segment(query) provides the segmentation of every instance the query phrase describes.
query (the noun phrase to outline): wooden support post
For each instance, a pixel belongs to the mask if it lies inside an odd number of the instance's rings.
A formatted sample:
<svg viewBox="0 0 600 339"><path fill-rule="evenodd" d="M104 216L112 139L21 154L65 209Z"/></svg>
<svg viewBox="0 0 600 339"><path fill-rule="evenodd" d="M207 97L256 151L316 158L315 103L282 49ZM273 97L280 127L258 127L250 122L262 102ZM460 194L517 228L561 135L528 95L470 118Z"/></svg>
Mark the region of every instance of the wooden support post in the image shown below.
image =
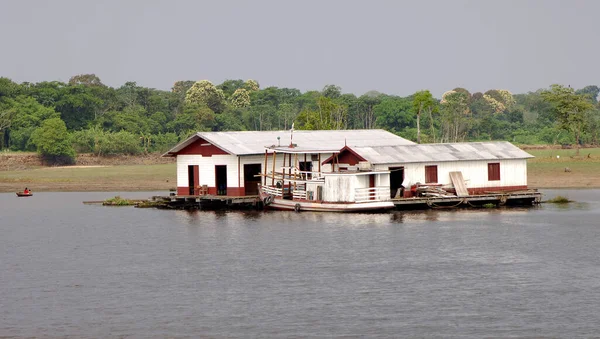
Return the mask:
<svg viewBox="0 0 600 339"><path fill-rule="evenodd" d="M268 168L267 170L268 162L268 150L265 150L264 170L263 177L263 183L266 187L267 174Z"/></svg>
<svg viewBox="0 0 600 339"><path fill-rule="evenodd" d="M318 156L318 170L320 176L321 170L321 153L319 153Z"/></svg>
<svg viewBox="0 0 600 339"><path fill-rule="evenodd" d="M291 178L291 158L292 154L288 154L288 178L292 179ZM291 191L292 185L291 187L291 182L289 182L288 188L289 186L289 191Z"/></svg>
<svg viewBox="0 0 600 339"><path fill-rule="evenodd" d="M275 185L274 181L275 175L275 169L276 157L276 153L274 150L273 155L273 157L272 162L273 160L272 169L272 184L270 185L274 186Z"/></svg>
<svg viewBox="0 0 600 339"><path fill-rule="evenodd" d="M306 167L307 165L307 155L308 154L304 153L304 163ZM304 178L302 179L307 180L308 178L308 173L304 173ZM307 168L305 168L305 172L306 171L308 172Z"/></svg>

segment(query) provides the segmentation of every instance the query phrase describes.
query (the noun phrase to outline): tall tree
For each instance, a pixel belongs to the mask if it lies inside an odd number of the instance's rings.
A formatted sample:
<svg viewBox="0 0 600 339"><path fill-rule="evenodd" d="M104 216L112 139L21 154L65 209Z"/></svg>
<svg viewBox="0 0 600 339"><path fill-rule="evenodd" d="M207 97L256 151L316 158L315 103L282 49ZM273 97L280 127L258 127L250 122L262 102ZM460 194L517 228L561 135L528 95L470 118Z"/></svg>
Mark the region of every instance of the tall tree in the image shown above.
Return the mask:
<svg viewBox="0 0 600 339"><path fill-rule="evenodd" d="M204 104L210 108L213 112L218 113L222 112L224 108L224 103L225 97L223 91L214 86L210 81L206 80L202 80L195 83L186 93L186 97L185 99L186 103L197 104Z"/></svg>
<svg viewBox="0 0 600 339"><path fill-rule="evenodd" d="M98 77L94 74L79 74L81 75L76 75L70 78L69 82L69 85L74 85L95 86L105 86L101 81L99 77Z"/></svg>
<svg viewBox="0 0 600 339"><path fill-rule="evenodd" d="M583 95L587 98L594 104L598 104L598 96L600 93L600 89L598 86L594 85L590 85L576 91L576 94Z"/></svg>
<svg viewBox="0 0 600 339"><path fill-rule="evenodd" d="M469 108L470 96L462 91L456 91L452 90L444 93L441 100L442 108L442 142L455 142L462 141L465 137L469 121L468 118L470 112Z"/></svg>
<svg viewBox="0 0 600 339"><path fill-rule="evenodd" d="M574 89L556 84L552 84L549 90L542 92L542 97L548 102L553 104L557 119L561 128L574 134L576 145L576 154L579 155L580 149L580 140L581 134L587 123L587 118L586 114L593 108L593 104L583 95L576 94Z"/></svg>
<svg viewBox="0 0 600 339"><path fill-rule="evenodd" d="M417 118L416 122L417 126L417 143L421 143L420 120L422 112L427 112L429 115L431 120L432 132L435 133L433 129L433 121L431 118L432 113L435 107L437 102L433 97L429 90L417 91L413 96L413 110L416 114Z"/></svg>
<svg viewBox="0 0 600 339"><path fill-rule="evenodd" d="M226 98L228 98L237 90L244 87L244 81L240 79L236 79L238 80L226 80L222 83L221 84L216 86L218 89L222 90Z"/></svg>
<svg viewBox="0 0 600 339"><path fill-rule="evenodd" d="M336 99L340 97L342 95L340 86L332 85L326 85L321 92L324 97L332 99Z"/></svg>

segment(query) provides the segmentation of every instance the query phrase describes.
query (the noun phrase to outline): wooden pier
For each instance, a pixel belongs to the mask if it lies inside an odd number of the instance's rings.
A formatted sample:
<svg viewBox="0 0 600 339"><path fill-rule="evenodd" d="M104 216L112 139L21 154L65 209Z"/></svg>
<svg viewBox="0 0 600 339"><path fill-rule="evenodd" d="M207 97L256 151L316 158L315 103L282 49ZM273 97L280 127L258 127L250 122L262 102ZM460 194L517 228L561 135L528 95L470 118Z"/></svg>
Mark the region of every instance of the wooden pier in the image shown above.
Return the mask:
<svg viewBox="0 0 600 339"><path fill-rule="evenodd" d="M151 201L156 204L156 208L173 209L258 209L262 208L262 202L258 195L246 196L232 196L210 195L170 195L168 196L152 196Z"/></svg>
<svg viewBox="0 0 600 339"><path fill-rule="evenodd" d="M463 196L425 196L406 198L400 198L392 199L397 209L441 208L466 207L479 207L488 204L493 204L497 206L529 206L540 203L542 194L535 189L530 190L506 192L490 192L483 194Z"/></svg>
<svg viewBox="0 0 600 339"><path fill-rule="evenodd" d="M536 190L505 192L490 192L483 194L464 196L425 196L405 198L397 198L391 200L395 205L397 210L412 209L443 208L476 207L480 207L487 204L492 204L498 206L529 206L537 204L541 202L541 193ZM258 195L246 196L193 195L173 195L166 196L153 196L150 201L149 207L153 207L169 209L263 209L263 203Z"/></svg>

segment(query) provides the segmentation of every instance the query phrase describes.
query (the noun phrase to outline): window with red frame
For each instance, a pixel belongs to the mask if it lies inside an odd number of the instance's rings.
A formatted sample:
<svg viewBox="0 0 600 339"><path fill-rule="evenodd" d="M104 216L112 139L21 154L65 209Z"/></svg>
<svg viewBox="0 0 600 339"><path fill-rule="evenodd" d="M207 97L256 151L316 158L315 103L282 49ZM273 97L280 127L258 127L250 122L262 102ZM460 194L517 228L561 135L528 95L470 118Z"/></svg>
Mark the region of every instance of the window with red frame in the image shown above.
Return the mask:
<svg viewBox="0 0 600 339"><path fill-rule="evenodd" d="M433 165L429 166L425 166L425 183L437 183L438 181L437 165Z"/></svg>
<svg viewBox="0 0 600 339"><path fill-rule="evenodd" d="M500 174L500 163L488 163L488 181L497 181L501 179Z"/></svg>

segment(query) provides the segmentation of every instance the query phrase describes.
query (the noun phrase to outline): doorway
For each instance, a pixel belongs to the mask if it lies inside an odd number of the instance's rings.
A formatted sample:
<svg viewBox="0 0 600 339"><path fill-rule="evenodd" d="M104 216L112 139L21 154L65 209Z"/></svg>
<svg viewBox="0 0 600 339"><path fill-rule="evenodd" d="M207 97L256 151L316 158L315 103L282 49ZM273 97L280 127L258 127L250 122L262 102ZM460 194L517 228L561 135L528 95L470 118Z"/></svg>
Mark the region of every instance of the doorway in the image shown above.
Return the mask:
<svg viewBox="0 0 600 339"><path fill-rule="evenodd" d="M216 165L215 168L215 182L217 190L217 195L227 195L227 166L225 165Z"/></svg>
<svg viewBox="0 0 600 339"><path fill-rule="evenodd" d="M390 175L390 198L399 198L403 197L403 192L404 188L402 184L404 180L404 167L389 167ZM397 190L400 189L400 191Z"/></svg>
<svg viewBox="0 0 600 339"><path fill-rule="evenodd" d="M199 166L197 165L188 165L188 184L189 190L188 194L191 195L197 195L197 188L199 185Z"/></svg>
<svg viewBox="0 0 600 339"><path fill-rule="evenodd" d="M261 177L257 176L261 171L261 164L244 164L244 187L245 195L258 195L258 185L261 181Z"/></svg>

